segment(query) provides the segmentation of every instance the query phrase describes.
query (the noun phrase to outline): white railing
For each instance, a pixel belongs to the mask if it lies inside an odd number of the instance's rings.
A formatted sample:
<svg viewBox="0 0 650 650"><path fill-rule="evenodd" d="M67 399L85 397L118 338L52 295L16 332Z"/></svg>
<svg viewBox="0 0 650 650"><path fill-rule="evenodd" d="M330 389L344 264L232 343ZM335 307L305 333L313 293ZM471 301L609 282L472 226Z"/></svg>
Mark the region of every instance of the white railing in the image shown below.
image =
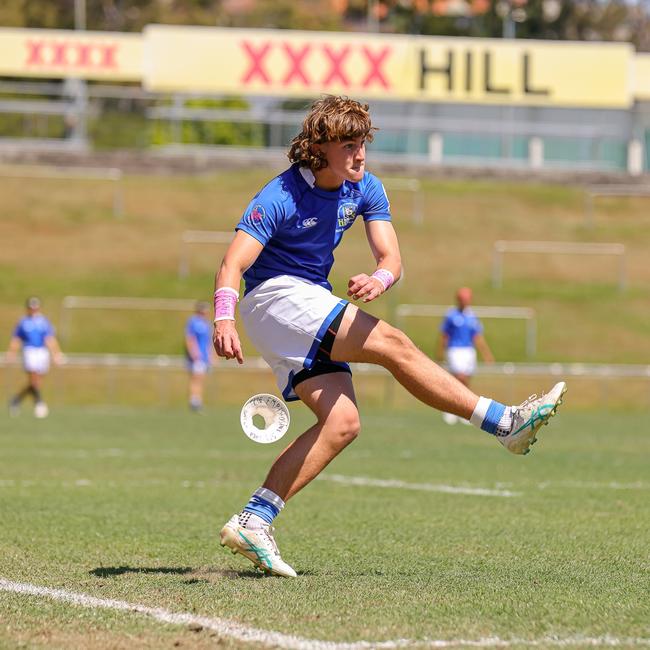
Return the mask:
<svg viewBox="0 0 650 650"><path fill-rule="evenodd" d="M472 310L477 317L487 319L512 319L524 321L526 330L526 355L530 358L536 354L537 329L537 319L534 309L525 307L481 306L472 306ZM445 315L451 307L447 305L413 304L399 304L396 309L396 325L403 329L403 320L408 317L440 317Z"/></svg>
<svg viewBox="0 0 650 650"><path fill-rule="evenodd" d="M75 310L118 310L141 311L171 311L191 313L195 308L197 300L185 299L151 298L129 297L98 297L76 296L67 296L62 299L59 333L62 343L69 341L71 322L71 313Z"/></svg>
<svg viewBox="0 0 650 650"><path fill-rule="evenodd" d="M585 187L585 222L587 226L593 227L594 222L595 198L600 197L650 197L650 185L609 185L594 185Z"/></svg>
<svg viewBox="0 0 650 650"><path fill-rule="evenodd" d="M181 250L178 273L179 278L184 278L189 275L190 263L190 246L198 244L206 244L229 245L232 241L234 236L234 232L228 231L209 231L187 230L182 233L181 240ZM215 272L217 268L215 264Z"/></svg>
<svg viewBox="0 0 650 650"><path fill-rule="evenodd" d="M161 405L169 404L172 391L179 389L173 375L186 372L185 357L174 355L80 354L67 354L64 363L54 370L56 376L50 378L51 389L55 396L63 393L67 395L65 402L75 404L67 373L89 370L102 370L100 382L94 388L101 391L100 402L107 404L120 402L129 403L129 391L119 399L117 395L121 377L120 373L146 372L156 377L153 390L158 390L158 397L148 397ZM594 398L600 407L605 407L610 399L610 388L613 381L625 382L636 381L646 382L650 388L650 365L632 364L568 363L511 363L479 364L476 374L482 377L507 378L511 380L510 391L513 399L521 398L521 382L526 378L546 378L551 381L566 379L576 395L576 381L585 379L598 381L601 385L600 395ZM268 389L274 391L275 384L269 367L261 357L247 357L243 365L221 359L217 360L215 370L210 376L210 381L225 381L231 388L234 381L238 381L243 395L251 384L247 376L253 373L264 373L268 378ZM384 368L372 364L356 363L351 365L353 372L358 376L383 378L384 383L382 403L386 406L392 405L396 382ZM7 399L15 388L21 362L8 362L4 352L0 357L0 374ZM644 407L650 406L650 390L642 390L635 393L636 404L640 395ZM177 396L176 403L182 402L185 393L182 389ZM366 384L360 382L358 386L361 392Z"/></svg>
<svg viewBox="0 0 650 650"><path fill-rule="evenodd" d="M416 178L384 177L382 180L384 187L387 191L410 192L412 196L412 208L411 217L413 222L417 225L422 225L424 218L424 197L420 180Z"/></svg>
<svg viewBox="0 0 650 650"><path fill-rule="evenodd" d="M535 376L558 377L615 378L617 379L634 378L650 379L650 364L609 364L586 362L542 362L538 363L520 362L505 362L490 364L477 364L477 374L485 376ZM78 368L82 369L105 368L143 370L176 370L185 368L185 358L181 355L140 355L111 353L97 354L72 353L65 355L61 368ZM220 358L215 361L214 366L217 371L231 371L240 373L266 371L271 372L268 365L262 357L247 356L243 365ZM384 376L390 374L383 367L368 363L351 363L352 370L358 374ZM0 368L19 368L21 364L19 360L8 362L6 353L0 353Z"/></svg>
<svg viewBox="0 0 650 650"><path fill-rule="evenodd" d="M625 245L618 243L596 243L537 241L509 241L499 240L494 243L492 285L496 288L501 288L503 280L503 257L505 253L528 254L602 255L618 257L618 289L624 292L626 284Z"/></svg>
<svg viewBox="0 0 650 650"><path fill-rule="evenodd" d="M119 168L63 167L33 166L22 165L18 166L0 166L0 178L41 179L79 180L96 181L105 181L113 184L112 212L114 217L118 218L124 216L123 191L122 185L123 173Z"/></svg>

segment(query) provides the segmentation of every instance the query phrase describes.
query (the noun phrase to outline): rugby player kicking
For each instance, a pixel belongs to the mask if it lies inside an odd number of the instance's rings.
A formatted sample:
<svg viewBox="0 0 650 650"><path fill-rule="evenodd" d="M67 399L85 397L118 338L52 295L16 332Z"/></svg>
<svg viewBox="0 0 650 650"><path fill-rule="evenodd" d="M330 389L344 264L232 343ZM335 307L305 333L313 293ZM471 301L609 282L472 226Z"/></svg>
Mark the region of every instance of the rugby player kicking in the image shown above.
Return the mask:
<svg viewBox="0 0 650 650"><path fill-rule="evenodd" d="M358 219L363 221L369 245L376 262L376 269L350 277L347 294L355 302L368 303L388 291L401 274L400 249L392 224L388 200L381 182L365 169L366 143L371 141L373 129L367 106L346 97L326 96L313 104L289 150L290 167L263 187L245 210L216 277L213 345L219 356L244 362L235 322L236 303L247 334L272 369L285 401L300 399L315 413L316 423L290 443L273 464L261 487L257 489L239 514L234 514L221 531L221 544L244 556L267 573L295 578L296 571L281 558L271 524L288 501L319 474L359 434L360 423L349 362L373 363L385 367L413 396L433 408L462 417L493 436L513 454L527 454L538 430L555 412L567 387L564 382L557 383L549 392L512 407L474 393L421 352L403 332L333 294L327 278L334 260L333 252L347 229ZM245 279L245 295L238 301L241 276Z"/></svg>

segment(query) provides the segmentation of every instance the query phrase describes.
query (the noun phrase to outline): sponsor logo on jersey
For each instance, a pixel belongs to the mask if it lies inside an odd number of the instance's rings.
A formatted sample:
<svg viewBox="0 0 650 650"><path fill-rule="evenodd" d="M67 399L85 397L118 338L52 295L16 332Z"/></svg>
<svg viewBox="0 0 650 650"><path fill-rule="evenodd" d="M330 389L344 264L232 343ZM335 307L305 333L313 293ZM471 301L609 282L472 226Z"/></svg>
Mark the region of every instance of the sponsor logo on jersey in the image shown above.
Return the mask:
<svg viewBox="0 0 650 650"><path fill-rule="evenodd" d="M264 208L261 204L257 204L253 206L253 207L250 213L250 217L251 221L258 222L263 220L265 216L265 212Z"/></svg>
<svg viewBox="0 0 650 650"><path fill-rule="evenodd" d="M296 223L296 229L304 229L311 228L317 225L318 221L319 221L318 217L309 217L301 220L299 219Z"/></svg>
<svg viewBox="0 0 650 650"><path fill-rule="evenodd" d="M345 228L352 224L356 218L357 214L357 205L354 203L344 203L339 206L338 211L338 228Z"/></svg>

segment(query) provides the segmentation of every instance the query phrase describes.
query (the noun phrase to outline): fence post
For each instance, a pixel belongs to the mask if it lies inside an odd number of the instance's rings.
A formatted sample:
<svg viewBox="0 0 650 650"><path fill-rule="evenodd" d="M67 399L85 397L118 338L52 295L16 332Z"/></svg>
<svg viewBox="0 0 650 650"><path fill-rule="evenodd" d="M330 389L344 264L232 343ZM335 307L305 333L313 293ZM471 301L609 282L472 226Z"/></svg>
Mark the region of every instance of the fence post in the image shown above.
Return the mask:
<svg viewBox="0 0 650 650"><path fill-rule="evenodd" d="M642 142L639 139L635 138L628 142L627 158L627 169L628 173L634 176L638 176L642 174L644 170L644 154Z"/></svg>
<svg viewBox="0 0 650 650"><path fill-rule="evenodd" d="M170 122L172 134L172 141L177 144L182 144L183 140L182 133L182 119L181 115L184 107L184 97L178 94L174 94L172 109L170 116Z"/></svg>
<svg viewBox="0 0 650 650"><path fill-rule="evenodd" d="M4 390L4 394L6 398L10 398L11 394L10 377L9 379L10 370L8 364L3 366Z"/></svg>
<svg viewBox="0 0 650 650"><path fill-rule="evenodd" d="M428 155L430 163L434 165L440 165L443 161L443 136L439 133L431 133L428 142Z"/></svg>
<svg viewBox="0 0 650 650"><path fill-rule="evenodd" d="M531 138L528 143L528 156L529 164L532 169L541 169L544 164L544 145L543 140L539 137L536 136Z"/></svg>
<svg viewBox="0 0 650 650"><path fill-rule="evenodd" d="M179 279L183 279L188 277L189 273L189 254L188 247L183 241L181 244L181 251L178 270L178 275Z"/></svg>
<svg viewBox="0 0 650 650"><path fill-rule="evenodd" d="M68 307L66 303L66 298L64 298L61 305L60 313L59 336L61 343L64 348L68 345L69 341L70 333L70 316Z"/></svg>
<svg viewBox="0 0 650 650"><path fill-rule="evenodd" d="M536 350L537 328L536 319L534 316L526 321L526 327L527 331L526 338L526 353L529 358L533 358L536 354Z"/></svg>
<svg viewBox="0 0 650 650"><path fill-rule="evenodd" d="M121 170L115 170L114 178L115 186L113 197L113 216L116 218L120 218L124 216L124 202L123 197L122 174Z"/></svg>
<svg viewBox="0 0 650 650"><path fill-rule="evenodd" d="M107 387L106 394L108 398L108 404L116 404L115 377L114 365L111 363L106 366L106 377Z"/></svg>
<svg viewBox="0 0 650 650"><path fill-rule="evenodd" d="M498 241L494 243L493 264L492 284L494 288L501 288L502 284L502 259L503 257L501 249L500 242Z"/></svg>
<svg viewBox="0 0 650 650"><path fill-rule="evenodd" d="M167 358L163 356L159 356L157 360L158 372L159 402L162 407L166 406L169 398L169 383L166 370L165 370L169 363Z"/></svg>
<svg viewBox="0 0 650 650"><path fill-rule="evenodd" d="M424 200L423 194L421 190L421 185L419 180L414 185L413 208L413 218L416 225L422 225L423 221L424 204Z"/></svg>
<svg viewBox="0 0 650 650"><path fill-rule="evenodd" d="M590 188L586 188L585 192L585 223L588 228L592 228L594 219L594 194Z"/></svg>
<svg viewBox="0 0 650 650"><path fill-rule="evenodd" d="M625 255L624 251L620 253L619 266L619 291L624 292L626 288L626 266Z"/></svg>

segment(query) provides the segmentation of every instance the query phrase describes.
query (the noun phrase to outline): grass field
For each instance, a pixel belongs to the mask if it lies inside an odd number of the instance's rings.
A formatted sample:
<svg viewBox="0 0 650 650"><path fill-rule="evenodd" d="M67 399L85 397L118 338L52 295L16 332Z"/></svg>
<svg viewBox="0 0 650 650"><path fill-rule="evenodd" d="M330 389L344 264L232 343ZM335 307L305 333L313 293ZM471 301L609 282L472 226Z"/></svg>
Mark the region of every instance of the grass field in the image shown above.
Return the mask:
<svg viewBox="0 0 650 650"><path fill-rule="evenodd" d="M254 392L276 391L269 372L239 374L219 369L209 377L206 418L185 413L186 373L68 369L54 369L44 391L53 413L46 421L35 420L27 410L17 419L0 418L0 648L236 648L262 645L285 649L365 650L376 647L650 647L650 509L648 383L644 378L611 382L605 377L574 379L562 412L528 458L512 457L488 436L462 426L450 428L399 389L388 391L384 376L357 376L357 393L365 410L362 436L278 518L278 539L284 558L300 572L296 581L259 577L245 561L224 552L217 544L218 529L260 483L281 445L255 446L239 431L237 404ZM398 302L449 304L458 285L473 286L477 304L527 306L536 309L539 329L537 361L625 363L649 363L650 215L646 199L598 199L593 228L586 227L582 188L534 183L422 179L425 213L421 226L411 220L411 195L392 192L391 203L405 263L406 279L368 310L388 318ZM202 176L126 176L124 219L111 217L111 189L102 183L0 179L0 275L0 329L8 338L27 294L39 294L55 325L61 325L60 301L65 295L209 298L223 247L195 247L187 279L177 277L183 230L231 230L252 194L275 172L256 169L220 171ZM63 348L69 352L180 354L185 313L74 312ZM498 239L619 242L627 247L628 291L617 292L615 263L605 258L506 257L503 289L490 286L492 243ZM361 225L347 232L331 276L335 292L343 294L349 275L374 268ZM525 360L523 324L486 321L486 334L499 362ZM513 402L540 388L540 377L477 376L474 389ZM427 354L434 353L438 320L409 319L404 328ZM6 398L22 380L21 370L11 367L0 375ZM292 436L311 422L301 405L292 406ZM594 414L604 403L618 410ZM256 354L245 337L245 353Z"/></svg>
<svg viewBox="0 0 650 650"><path fill-rule="evenodd" d="M217 545L217 530L259 484L281 445L261 446L248 441L239 430L236 409L211 410L204 418L181 411L58 409L45 421L27 415L0 421L0 580L58 589L191 615L184 625L165 624L141 613L116 611L91 602L84 607L43 595L26 595L0 589L0 648L170 648L249 647L357 649L377 647L377 642L401 640L408 647L558 647L650 646L650 573L648 543L650 525L649 430L646 415L562 411L543 432L533 453L525 458L511 456L492 438L465 426L445 427L437 414L417 406L407 412L365 411L361 438L327 469L324 477L295 498L277 520L277 536L283 555L300 573L296 580L261 577L240 557L228 554ZM303 406L293 406L291 436L311 422ZM245 643L236 636L245 633L252 642ZM298 637L270 636L271 631Z"/></svg>

